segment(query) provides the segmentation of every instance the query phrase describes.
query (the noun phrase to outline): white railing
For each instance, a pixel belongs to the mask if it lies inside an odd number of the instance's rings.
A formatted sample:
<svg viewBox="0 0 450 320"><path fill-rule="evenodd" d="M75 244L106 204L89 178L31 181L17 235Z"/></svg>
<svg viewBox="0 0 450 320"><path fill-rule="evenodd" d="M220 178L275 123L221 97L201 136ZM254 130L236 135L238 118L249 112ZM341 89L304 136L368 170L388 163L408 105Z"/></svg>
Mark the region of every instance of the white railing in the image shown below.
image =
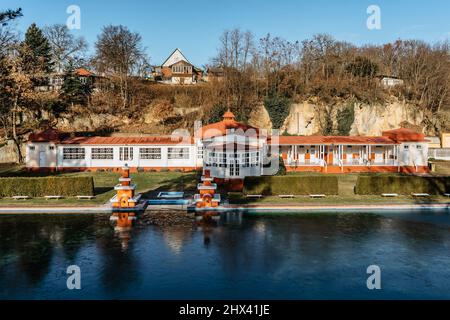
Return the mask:
<svg viewBox="0 0 450 320"><path fill-rule="evenodd" d="M390 159L379 161L375 161L359 158L361 159L342 160L343 166L369 166L395 166L398 164L396 160Z"/></svg>
<svg viewBox="0 0 450 320"><path fill-rule="evenodd" d="M316 159L312 161L310 160L306 160L302 161L296 160L290 160L286 161L286 165L289 166L322 166L322 164L321 159Z"/></svg>

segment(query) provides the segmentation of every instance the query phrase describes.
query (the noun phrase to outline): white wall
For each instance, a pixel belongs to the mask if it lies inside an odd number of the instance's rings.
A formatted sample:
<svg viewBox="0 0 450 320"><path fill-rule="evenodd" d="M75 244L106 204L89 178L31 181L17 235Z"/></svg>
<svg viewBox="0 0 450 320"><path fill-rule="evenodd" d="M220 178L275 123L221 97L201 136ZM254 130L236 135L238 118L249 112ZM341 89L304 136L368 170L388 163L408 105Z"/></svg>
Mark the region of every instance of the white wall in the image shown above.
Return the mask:
<svg viewBox="0 0 450 320"><path fill-rule="evenodd" d="M144 145L124 146L98 145L92 146L84 145L80 146L70 145L58 145L58 165L61 167L90 167L94 168L109 167L121 167L126 164L130 167L153 167L158 168L163 167L196 167L197 159L197 149L196 145ZM85 159L77 160L63 159L63 149L66 147L80 147L85 148ZM113 159L92 159L91 152L91 148L110 148L113 147ZM168 159L168 148L172 147L179 148L189 148L189 159ZM161 159L140 159L140 148L161 148ZM132 160L120 160L120 147L128 147L133 149L133 156Z"/></svg>
<svg viewBox="0 0 450 320"><path fill-rule="evenodd" d="M57 146L53 143L28 143L26 149L26 168L36 168L40 167L49 168L53 168L57 166ZM40 155L44 156L40 160ZM50 149L53 148L53 150Z"/></svg>
<svg viewBox="0 0 450 320"><path fill-rule="evenodd" d="M400 166L428 166L428 143L424 142L406 142L399 145L399 153L398 158ZM405 146L409 146L406 150Z"/></svg>
<svg viewBox="0 0 450 320"><path fill-rule="evenodd" d="M179 50L177 49L167 60L163 65L163 67L167 67L172 65L180 61L184 61L188 62L187 60Z"/></svg>

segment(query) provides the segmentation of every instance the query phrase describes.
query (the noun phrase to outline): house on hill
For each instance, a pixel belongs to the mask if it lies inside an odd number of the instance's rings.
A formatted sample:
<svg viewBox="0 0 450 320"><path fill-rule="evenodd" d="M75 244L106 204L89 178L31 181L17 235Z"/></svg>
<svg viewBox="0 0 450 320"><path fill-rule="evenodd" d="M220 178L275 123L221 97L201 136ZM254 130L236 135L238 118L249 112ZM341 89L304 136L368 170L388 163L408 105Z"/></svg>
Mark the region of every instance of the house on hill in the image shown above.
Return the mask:
<svg viewBox="0 0 450 320"><path fill-rule="evenodd" d="M159 76L160 82L167 84L176 84L180 85L189 84L195 84L202 78L203 74L202 70L191 63L189 61L183 54L180 49L176 48L172 53L164 62L160 67L155 68Z"/></svg>
<svg viewBox="0 0 450 320"><path fill-rule="evenodd" d="M45 76L46 78L46 84L35 87L35 90L43 92L50 91L60 91L64 82L64 73L52 73ZM79 68L74 71L74 75L84 84L89 84L93 85L96 80L97 76L92 72L84 68Z"/></svg>
<svg viewBox="0 0 450 320"><path fill-rule="evenodd" d="M225 74L225 72L224 68L220 67L209 67L206 72L206 74L204 77L205 82L217 80L215 81L220 81L224 78Z"/></svg>
<svg viewBox="0 0 450 320"><path fill-rule="evenodd" d="M393 87L401 85L403 85L405 81L395 76L384 75L380 75L376 77L380 80L380 84L385 87Z"/></svg>

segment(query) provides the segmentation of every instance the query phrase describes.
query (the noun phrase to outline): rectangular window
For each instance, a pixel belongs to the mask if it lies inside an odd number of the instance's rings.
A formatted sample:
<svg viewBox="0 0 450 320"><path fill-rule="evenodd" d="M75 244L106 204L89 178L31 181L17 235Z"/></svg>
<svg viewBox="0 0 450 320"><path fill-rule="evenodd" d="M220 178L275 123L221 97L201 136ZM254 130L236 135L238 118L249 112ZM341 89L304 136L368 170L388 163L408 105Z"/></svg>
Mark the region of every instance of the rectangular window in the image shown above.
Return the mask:
<svg viewBox="0 0 450 320"><path fill-rule="evenodd" d="M112 160L113 158L113 148L92 148L91 151L91 158L94 160L102 160L107 159Z"/></svg>
<svg viewBox="0 0 450 320"><path fill-rule="evenodd" d="M129 161L133 160L133 148L131 147L120 147L119 150L119 157L120 161Z"/></svg>
<svg viewBox="0 0 450 320"><path fill-rule="evenodd" d="M56 148L53 146L49 146L49 150L54 150Z"/></svg>
<svg viewBox="0 0 450 320"><path fill-rule="evenodd" d="M85 148L71 147L67 147L63 148L63 159L66 160L76 160L85 159Z"/></svg>
<svg viewBox="0 0 450 320"><path fill-rule="evenodd" d="M404 145L404 150L407 151L409 150L409 146L408 145Z"/></svg>
<svg viewBox="0 0 450 320"><path fill-rule="evenodd" d="M32 151L36 150L35 149L35 146L29 146L29 150Z"/></svg>
<svg viewBox="0 0 450 320"><path fill-rule="evenodd" d="M140 159L147 159L145 160L154 159L161 159L161 148L140 148Z"/></svg>
<svg viewBox="0 0 450 320"><path fill-rule="evenodd" d="M418 145L416 146L417 150L422 150L422 146L420 145Z"/></svg>
<svg viewBox="0 0 450 320"><path fill-rule="evenodd" d="M198 147L197 152L197 158L199 159L203 159L203 155L204 151L202 146L200 147Z"/></svg>
<svg viewBox="0 0 450 320"><path fill-rule="evenodd" d="M184 148L174 147L170 147L172 148L168 148L168 159L189 159L189 148Z"/></svg>

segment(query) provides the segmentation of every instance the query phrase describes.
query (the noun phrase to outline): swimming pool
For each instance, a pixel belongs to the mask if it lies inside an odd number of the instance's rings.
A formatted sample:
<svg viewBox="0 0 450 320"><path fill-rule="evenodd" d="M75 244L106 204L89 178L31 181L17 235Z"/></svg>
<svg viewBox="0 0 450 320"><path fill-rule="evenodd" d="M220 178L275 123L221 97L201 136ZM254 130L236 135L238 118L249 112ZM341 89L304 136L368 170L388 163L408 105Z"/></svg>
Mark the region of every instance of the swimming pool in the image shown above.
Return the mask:
<svg viewBox="0 0 450 320"><path fill-rule="evenodd" d="M159 195L158 193L157 198L173 199L176 198L183 198L184 196L184 192L174 191L161 191L163 192L159 192Z"/></svg>
<svg viewBox="0 0 450 320"><path fill-rule="evenodd" d="M149 205L182 205L186 204L186 205L190 203L190 200L188 199L150 199L152 200L148 200L147 203Z"/></svg>

